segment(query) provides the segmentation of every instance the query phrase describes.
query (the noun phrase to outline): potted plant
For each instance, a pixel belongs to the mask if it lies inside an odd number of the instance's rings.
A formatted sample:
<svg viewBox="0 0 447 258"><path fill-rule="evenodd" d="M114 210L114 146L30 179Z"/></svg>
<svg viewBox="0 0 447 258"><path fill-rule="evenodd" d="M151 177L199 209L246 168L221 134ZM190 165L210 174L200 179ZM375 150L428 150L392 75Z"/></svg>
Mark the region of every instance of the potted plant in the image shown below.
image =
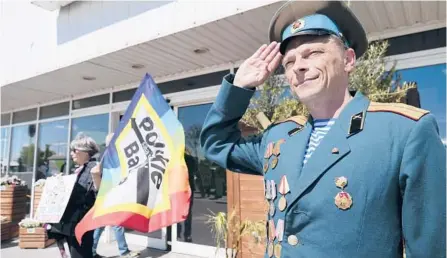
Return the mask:
<svg viewBox="0 0 447 258"><path fill-rule="evenodd" d="M27 191L28 189L24 181L20 179L16 176L5 176L0 179L1 203L1 210L0 215L4 216L12 222L16 223L17 222L26 217Z"/></svg>
<svg viewBox="0 0 447 258"><path fill-rule="evenodd" d="M27 218L22 220L19 224L20 229L19 234L19 247L23 249L30 248L45 248L54 243L56 241L53 239L49 239L45 229L43 227L43 223L40 222L34 219Z"/></svg>
<svg viewBox="0 0 447 258"><path fill-rule="evenodd" d="M260 221L242 220L237 216L235 210L229 214L222 212L215 213L211 212L211 214L207 215L208 219L206 222L211 228L216 244L216 255L222 244L225 251L225 258L236 258L242 250L242 246L243 238L248 237L253 240L249 242L262 249L261 245L266 233L266 221Z"/></svg>

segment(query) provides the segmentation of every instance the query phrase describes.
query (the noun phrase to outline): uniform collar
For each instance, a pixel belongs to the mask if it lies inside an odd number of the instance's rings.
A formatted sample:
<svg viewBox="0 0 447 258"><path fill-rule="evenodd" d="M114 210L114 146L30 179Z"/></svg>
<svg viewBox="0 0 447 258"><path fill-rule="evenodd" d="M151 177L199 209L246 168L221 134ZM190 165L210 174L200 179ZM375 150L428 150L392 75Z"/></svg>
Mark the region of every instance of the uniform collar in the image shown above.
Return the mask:
<svg viewBox="0 0 447 258"><path fill-rule="evenodd" d="M363 126L358 129L353 121L357 119L361 119L361 124L363 125L363 121L366 116L366 111L369 105L370 100L359 91L350 91L350 94L353 95L353 99L345 106L336 120L337 120L336 124L341 127L341 129L345 132L347 137L349 137L363 129ZM312 126L313 122L313 118L310 114L308 117L308 126Z"/></svg>

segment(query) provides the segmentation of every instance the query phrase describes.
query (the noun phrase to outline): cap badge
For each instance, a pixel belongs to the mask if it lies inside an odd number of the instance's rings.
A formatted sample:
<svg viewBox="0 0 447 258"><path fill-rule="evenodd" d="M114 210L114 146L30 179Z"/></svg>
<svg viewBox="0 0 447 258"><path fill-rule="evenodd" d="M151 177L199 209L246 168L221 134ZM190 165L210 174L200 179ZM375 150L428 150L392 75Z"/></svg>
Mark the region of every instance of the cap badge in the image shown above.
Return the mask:
<svg viewBox="0 0 447 258"><path fill-rule="evenodd" d="M304 20L300 19L296 21L292 24L291 31L292 35L293 34L299 30L303 28L305 23Z"/></svg>

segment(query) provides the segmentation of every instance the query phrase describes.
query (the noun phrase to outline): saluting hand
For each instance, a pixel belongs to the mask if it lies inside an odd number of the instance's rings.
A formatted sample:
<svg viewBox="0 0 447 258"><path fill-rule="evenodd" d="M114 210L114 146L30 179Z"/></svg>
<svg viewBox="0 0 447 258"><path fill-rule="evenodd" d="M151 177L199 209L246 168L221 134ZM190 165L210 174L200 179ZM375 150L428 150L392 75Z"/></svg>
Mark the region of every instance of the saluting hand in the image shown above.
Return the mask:
<svg viewBox="0 0 447 258"><path fill-rule="evenodd" d="M276 69L280 63L282 56L279 50L280 43L275 42L271 42L268 46L265 44L260 47L254 54L243 62L239 68L235 76L233 83L236 86L244 88L251 88L256 87L263 84L267 79Z"/></svg>

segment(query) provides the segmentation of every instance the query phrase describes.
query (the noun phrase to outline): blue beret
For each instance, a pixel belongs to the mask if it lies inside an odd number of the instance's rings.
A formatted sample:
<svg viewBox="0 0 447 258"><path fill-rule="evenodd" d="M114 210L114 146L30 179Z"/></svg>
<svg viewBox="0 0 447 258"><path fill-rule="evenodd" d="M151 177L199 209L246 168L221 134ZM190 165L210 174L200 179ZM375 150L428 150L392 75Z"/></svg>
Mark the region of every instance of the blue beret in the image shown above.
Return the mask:
<svg viewBox="0 0 447 258"><path fill-rule="evenodd" d="M341 39L345 46L353 48L356 54L357 58L361 57L367 49L368 41L362 25L346 4L340 1L288 1L278 10L272 19L269 29L269 41L281 42L280 51L283 55L287 46L291 38L302 35L333 35Z"/></svg>
<svg viewBox="0 0 447 258"><path fill-rule="evenodd" d="M313 14L299 19L286 27L282 34L281 46L280 51L284 54L288 41L292 38L299 35L333 35L341 39L346 47L350 46L348 42L343 35L343 34L335 23L328 17L324 15L320 14Z"/></svg>

